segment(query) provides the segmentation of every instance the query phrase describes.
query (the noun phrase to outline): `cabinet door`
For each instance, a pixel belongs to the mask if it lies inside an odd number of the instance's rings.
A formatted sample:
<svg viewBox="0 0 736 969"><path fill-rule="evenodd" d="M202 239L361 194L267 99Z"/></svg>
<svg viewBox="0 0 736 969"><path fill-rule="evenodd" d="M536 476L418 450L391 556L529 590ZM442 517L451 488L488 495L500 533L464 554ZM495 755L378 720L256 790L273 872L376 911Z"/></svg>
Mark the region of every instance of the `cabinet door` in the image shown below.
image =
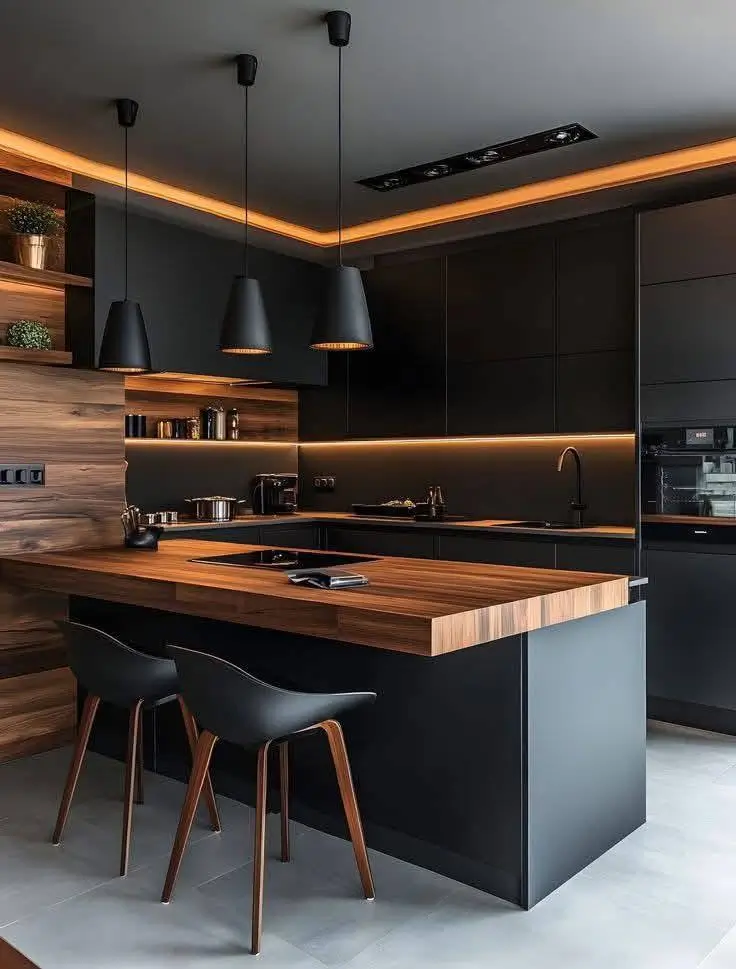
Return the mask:
<svg viewBox="0 0 736 969"><path fill-rule="evenodd" d="M433 436L445 434L445 354L444 259L434 258L379 266L363 274L374 339L374 350L350 354L349 371L350 436L356 438Z"/></svg>
<svg viewBox="0 0 736 969"><path fill-rule="evenodd" d="M552 356L500 361L455 362L450 364L448 375L448 434L453 435L480 435L542 433L554 431L554 398L555 394L554 359Z"/></svg>
<svg viewBox="0 0 736 969"><path fill-rule="evenodd" d="M608 352L566 355L560 356L558 362L558 386L557 431L564 432L628 431L633 429L635 421L635 372L633 351L615 351Z"/></svg>
<svg viewBox="0 0 736 969"><path fill-rule="evenodd" d="M551 237L533 238L528 236L499 238L482 248L449 256L447 263L448 358L451 366L457 361L494 360L554 354L555 286L555 267L554 244Z"/></svg>
<svg viewBox="0 0 736 969"><path fill-rule="evenodd" d="M244 526L233 525L229 527L193 529L165 529L162 535L162 540L168 540L180 538L203 541L228 542L259 545L261 541L259 526Z"/></svg>
<svg viewBox="0 0 736 969"><path fill-rule="evenodd" d="M553 541L539 541L531 539L514 539L489 536L441 535L439 539L439 559L530 567L555 568L555 545Z"/></svg>
<svg viewBox="0 0 736 969"><path fill-rule="evenodd" d="M647 549L644 560L644 573L650 578L646 592L648 619L647 625L648 695L679 701L736 710L736 652L734 648L733 593L736 586L736 555Z"/></svg>
<svg viewBox="0 0 736 969"><path fill-rule="evenodd" d="M556 565L558 569L570 571L595 572L634 576L635 572L636 553L634 543L626 547L602 543L595 545L589 545L578 539L572 539L567 542L557 542Z"/></svg>
<svg viewBox="0 0 736 969"><path fill-rule="evenodd" d="M641 314L641 383L646 384L674 381L707 381L733 378L736 358L736 326L734 322L734 308L736 304L736 274L716 277L642 287L640 296Z"/></svg>
<svg viewBox="0 0 736 969"><path fill-rule="evenodd" d="M642 213L640 217L640 278L643 285L653 283L732 273L736 273L736 194Z"/></svg>
<svg viewBox="0 0 736 969"><path fill-rule="evenodd" d="M731 423L734 417L736 394L736 380L717 380L641 385L641 415L642 423L653 425L671 423L683 425Z"/></svg>
<svg viewBox="0 0 736 969"><path fill-rule="evenodd" d="M414 530L390 527L383 529L364 527L355 528L329 525L326 530L326 549L335 551L405 557L434 558L434 534L424 530Z"/></svg>
<svg viewBox="0 0 736 969"><path fill-rule="evenodd" d="M558 240L558 350L563 354L613 350L632 350L635 342L635 241L633 213L627 213L614 220L609 220L562 233Z"/></svg>
<svg viewBox="0 0 736 969"><path fill-rule="evenodd" d="M318 526L307 524L271 524L263 523L260 529L261 543L268 546L290 548L317 549L319 544Z"/></svg>

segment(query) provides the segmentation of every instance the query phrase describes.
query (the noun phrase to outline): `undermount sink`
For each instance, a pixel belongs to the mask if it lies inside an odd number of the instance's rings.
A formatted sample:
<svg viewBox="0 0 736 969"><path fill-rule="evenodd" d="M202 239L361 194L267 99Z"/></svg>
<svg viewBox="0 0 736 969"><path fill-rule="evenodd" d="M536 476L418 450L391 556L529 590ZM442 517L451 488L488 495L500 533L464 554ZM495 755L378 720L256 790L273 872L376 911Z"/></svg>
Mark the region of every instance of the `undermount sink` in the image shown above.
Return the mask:
<svg viewBox="0 0 736 969"><path fill-rule="evenodd" d="M590 523L579 524L567 522L539 521L520 521L518 522L510 522L508 527L519 528L552 529L552 530L567 529L578 529L590 527Z"/></svg>

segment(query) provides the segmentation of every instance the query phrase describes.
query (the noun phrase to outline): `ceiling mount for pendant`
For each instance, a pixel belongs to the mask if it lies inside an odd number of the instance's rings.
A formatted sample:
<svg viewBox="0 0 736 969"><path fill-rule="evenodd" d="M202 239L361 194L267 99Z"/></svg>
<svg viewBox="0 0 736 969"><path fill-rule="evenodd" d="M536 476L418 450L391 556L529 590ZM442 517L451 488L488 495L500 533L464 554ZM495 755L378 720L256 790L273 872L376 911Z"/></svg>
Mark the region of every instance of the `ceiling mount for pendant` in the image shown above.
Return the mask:
<svg viewBox="0 0 736 969"><path fill-rule="evenodd" d="M221 328L220 350L226 354L263 355L271 353L271 342L270 329L258 279L249 277L249 236L248 181L249 148L248 141L248 94L256 79L258 64L256 56L252 54L238 54L235 59L238 85L245 91L243 132L244 150L243 179L244 226L243 247L243 272L233 278Z"/></svg>
<svg viewBox="0 0 736 969"><path fill-rule="evenodd" d="M128 131L135 125L139 108L138 102L128 98L120 98L115 101L118 123L124 133L125 177L124 190L124 299L111 302L103 334L98 363L100 369L124 373L144 373L152 370L150 350L145 323L140 304L128 298Z"/></svg>
<svg viewBox="0 0 736 969"><path fill-rule="evenodd" d="M343 211L342 196L343 168L342 109L342 50L350 44L351 16L347 11L329 11L323 18L327 26L330 45L338 49L338 131L337 230L338 234L337 265L330 271L321 312L316 322L310 346L314 349L331 351L372 349L373 345L371 325L361 274L357 268L343 265L342 248Z"/></svg>

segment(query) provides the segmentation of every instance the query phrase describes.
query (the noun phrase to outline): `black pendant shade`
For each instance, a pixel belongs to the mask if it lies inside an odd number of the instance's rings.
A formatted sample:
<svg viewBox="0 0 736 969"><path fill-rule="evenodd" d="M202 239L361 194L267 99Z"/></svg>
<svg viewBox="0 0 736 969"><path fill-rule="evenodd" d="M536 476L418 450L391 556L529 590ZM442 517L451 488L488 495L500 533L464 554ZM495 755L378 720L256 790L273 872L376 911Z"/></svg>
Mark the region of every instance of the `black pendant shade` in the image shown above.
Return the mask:
<svg viewBox="0 0 736 969"><path fill-rule="evenodd" d="M373 345L371 325L361 274L357 268L342 265L342 227L343 217L342 194L343 164L342 117L342 51L350 42L351 16L345 11L331 11L325 15L330 45L338 49L338 84L337 229L338 237L337 264L329 273L321 312L316 321L310 345L312 349L332 351L372 349Z"/></svg>
<svg viewBox="0 0 736 969"><path fill-rule="evenodd" d="M126 299L112 302L108 313L99 356L99 369L127 373L147 372L151 370L151 356L145 324L139 302Z"/></svg>
<svg viewBox="0 0 736 969"><path fill-rule="evenodd" d="M257 58L251 54L241 54L236 57L237 83L244 91L243 144L244 149L243 168L244 233L243 240L243 273L233 278L221 327L220 350L227 354L262 355L271 353L271 343L270 330L259 281L248 274L249 254L248 175L249 152L248 147L248 94L256 79L258 64Z"/></svg>
<svg viewBox="0 0 736 969"><path fill-rule="evenodd" d="M222 352L234 354L267 354L271 352L269 325L266 314L259 281L242 275L233 279L222 325L220 348Z"/></svg>
<svg viewBox="0 0 736 969"><path fill-rule="evenodd" d="M314 328L311 345L312 349L329 350L346 350L369 349L373 346L371 326L360 270L354 267L338 266L330 270L321 311Z"/></svg>
<svg viewBox="0 0 736 969"><path fill-rule="evenodd" d="M128 97L116 100L118 122L124 133L125 171L124 198L124 299L111 302L103 335L98 363L99 369L125 373L149 372L152 368L150 349L143 314L139 303L128 298L128 130L134 126L138 112L138 103Z"/></svg>

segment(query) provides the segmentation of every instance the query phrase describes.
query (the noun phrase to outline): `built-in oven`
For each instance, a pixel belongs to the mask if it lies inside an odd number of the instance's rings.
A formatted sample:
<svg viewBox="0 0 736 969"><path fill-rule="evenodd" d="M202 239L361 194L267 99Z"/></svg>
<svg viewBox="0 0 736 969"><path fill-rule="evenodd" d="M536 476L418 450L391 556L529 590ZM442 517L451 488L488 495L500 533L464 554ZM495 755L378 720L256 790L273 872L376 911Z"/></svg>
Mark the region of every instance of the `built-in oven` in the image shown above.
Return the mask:
<svg viewBox="0 0 736 969"><path fill-rule="evenodd" d="M645 542L652 539L694 540L703 543L733 542L736 532L724 526L736 525L736 424L730 425L665 428L647 428L642 432L641 489L642 536Z"/></svg>

